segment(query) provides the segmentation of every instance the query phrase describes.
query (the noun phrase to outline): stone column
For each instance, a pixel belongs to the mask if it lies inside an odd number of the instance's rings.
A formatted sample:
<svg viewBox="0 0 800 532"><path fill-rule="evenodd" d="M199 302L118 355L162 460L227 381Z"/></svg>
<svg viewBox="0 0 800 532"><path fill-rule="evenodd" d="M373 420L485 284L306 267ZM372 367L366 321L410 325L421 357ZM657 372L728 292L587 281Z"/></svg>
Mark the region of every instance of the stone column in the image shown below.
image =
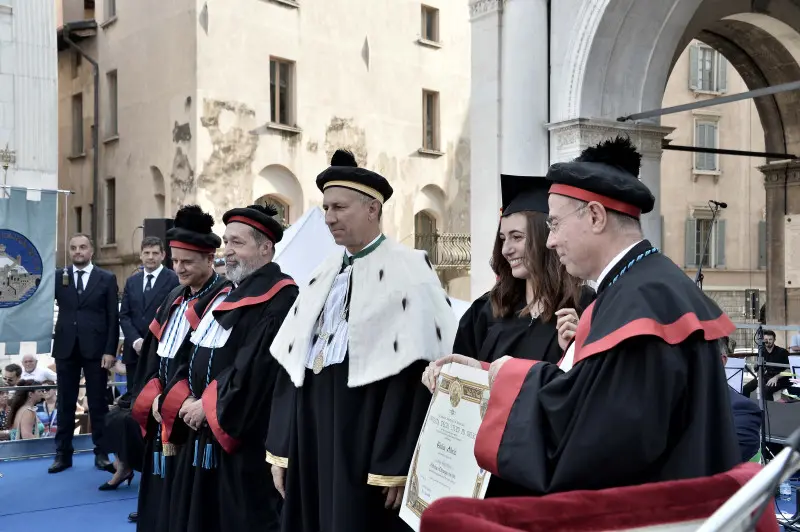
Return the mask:
<svg viewBox="0 0 800 532"><path fill-rule="evenodd" d="M501 42L501 174L544 176L549 164L547 123L549 119L548 98L548 19L547 0L506 0L503 8Z"/></svg>
<svg viewBox="0 0 800 532"><path fill-rule="evenodd" d="M765 176L767 244L767 307L766 320L768 324L789 325L800 323L800 161L780 161L767 164L758 168Z"/></svg>
<svg viewBox="0 0 800 532"><path fill-rule="evenodd" d="M663 139L672 132L674 128L645 124L636 124L605 120L580 118L549 125L551 136L551 161L556 162L570 161L576 157L586 148L619 135L629 137L642 155L640 174L641 181L646 184L656 198L654 209L650 213L643 215L641 220L644 236L657 247L662 247L662 225L660 212L660 171Z"/></svg>
<svg viewBox="0 0 800 532"><path fill-rule="evenodd" d="M489 263L497 225L500 205L499 181L500 165L501 36L501 23L503 0L470 0L471 30L471 88L470 121L471 151L470 159L471 171L470 184L471 276L470 284L471 298L476 298L491 288L494 282L494 276Z"/></svg>

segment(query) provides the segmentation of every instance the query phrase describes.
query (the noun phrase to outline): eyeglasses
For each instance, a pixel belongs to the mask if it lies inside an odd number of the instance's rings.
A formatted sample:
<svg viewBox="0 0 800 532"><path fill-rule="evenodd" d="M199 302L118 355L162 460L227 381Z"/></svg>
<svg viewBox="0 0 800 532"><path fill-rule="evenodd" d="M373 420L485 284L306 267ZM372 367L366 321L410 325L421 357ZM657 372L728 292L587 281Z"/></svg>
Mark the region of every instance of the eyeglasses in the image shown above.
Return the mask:
<svg viewBox="0 0 800 532"><path fill-rule="evenodd" d="M587 207L587 205L584 205L569 213L558 218L548 217L546 220L546 226L550 232L556 232L559 223L570 216L577 213L581 211Z"/></svg>

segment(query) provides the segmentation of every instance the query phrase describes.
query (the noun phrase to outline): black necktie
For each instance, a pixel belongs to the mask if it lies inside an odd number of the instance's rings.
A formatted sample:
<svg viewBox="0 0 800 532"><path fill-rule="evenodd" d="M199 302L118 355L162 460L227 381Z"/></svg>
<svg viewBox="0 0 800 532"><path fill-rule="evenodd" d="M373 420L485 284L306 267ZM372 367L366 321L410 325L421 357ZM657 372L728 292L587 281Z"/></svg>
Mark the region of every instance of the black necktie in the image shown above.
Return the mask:
<svg viewBox="0 0 800 532"><path fill-rule="evenodd" d="M85 274L85 271L81 270L79 270L76 272L78 276L77 287L77 291L78 295L82 295L84 291L83 275Z"/></svg>
<svg viewBox="0 0 800 532"><path fill-rule="evenodd" d="M145 293L151 290L152 286L153 274L148 274L147 277L147 282L145 287L144 290Z"/></svg>

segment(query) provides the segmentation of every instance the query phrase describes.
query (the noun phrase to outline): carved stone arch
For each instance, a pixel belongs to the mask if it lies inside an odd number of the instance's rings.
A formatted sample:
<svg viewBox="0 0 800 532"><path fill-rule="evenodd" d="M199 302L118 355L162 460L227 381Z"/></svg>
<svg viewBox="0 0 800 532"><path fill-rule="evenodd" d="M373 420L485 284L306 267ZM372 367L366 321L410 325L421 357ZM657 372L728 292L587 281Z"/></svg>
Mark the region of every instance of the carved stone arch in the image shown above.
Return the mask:
<svg viewBox="0 0 800 532"><path fill-rule="evenodd" d="M253 202L259 202L270 203L276 206L283 221L287 225L292 223L302 216L304 207L304 197L301 185L295 175L286 167L276 164L265 167L256 177L253 184Z"/></svg>

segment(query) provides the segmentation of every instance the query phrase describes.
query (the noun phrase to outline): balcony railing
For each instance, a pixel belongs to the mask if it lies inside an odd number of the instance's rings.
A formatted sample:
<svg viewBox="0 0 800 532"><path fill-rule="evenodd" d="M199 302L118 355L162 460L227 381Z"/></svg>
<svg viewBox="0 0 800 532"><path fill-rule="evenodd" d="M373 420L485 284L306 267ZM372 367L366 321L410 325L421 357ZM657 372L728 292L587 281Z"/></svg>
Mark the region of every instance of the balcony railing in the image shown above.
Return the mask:
<svg viewBox="0 0 800 532"><path fill-rule="evenodd" d="M431 262L436 269L462 269L470 267L471 257L471 240L469 234L459 233L436 233L432 234L415 234L415 248L426 251Z"/></svg>

